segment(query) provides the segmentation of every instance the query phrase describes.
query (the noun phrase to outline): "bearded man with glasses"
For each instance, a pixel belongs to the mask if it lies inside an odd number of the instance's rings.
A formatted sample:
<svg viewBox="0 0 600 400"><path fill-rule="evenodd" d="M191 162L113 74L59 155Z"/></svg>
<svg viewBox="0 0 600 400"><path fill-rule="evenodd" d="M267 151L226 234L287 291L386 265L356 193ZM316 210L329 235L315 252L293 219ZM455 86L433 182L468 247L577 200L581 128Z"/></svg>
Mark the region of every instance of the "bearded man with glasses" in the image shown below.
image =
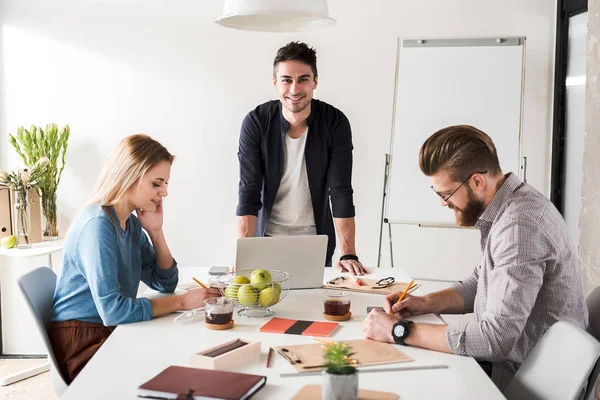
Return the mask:
<svg viewBox="0 0 600 400"><path fill-rule="evenodd" d="M388 295L383 308L390 314L377 310L371 311L363 325L365 336L372 339L474 357L502 391L506 388L519 367L541 337L552 324L560 320L567 321L585 329L588 324L588 312L585 304L581 274L576 253L563 218L551 202L536 190L511 173L504 174L500 168L495 146L487 134L471 126L461 125L442 129L426 140L419 153L420 170L430 178L432 190L440 197L442 205L454 211L457 225L478 228L481 232L481 261L471 276L448 289L422 296L407 296L399 302L400 293ZM426 313L461 314L475 312L475 321L435 325L411 322L407 317Z"/></svg>

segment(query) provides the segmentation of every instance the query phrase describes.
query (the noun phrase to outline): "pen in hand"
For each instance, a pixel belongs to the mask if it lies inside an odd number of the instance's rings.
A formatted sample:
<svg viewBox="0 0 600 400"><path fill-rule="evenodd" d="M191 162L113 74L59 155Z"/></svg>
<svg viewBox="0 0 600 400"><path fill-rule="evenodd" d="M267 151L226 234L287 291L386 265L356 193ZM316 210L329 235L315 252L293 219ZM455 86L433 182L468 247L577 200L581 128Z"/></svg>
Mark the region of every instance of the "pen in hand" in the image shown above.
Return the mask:
<svg viewBox="0 0 600 400"><path fill-rule="evenodd" d="M393 313L392 308L394 304L397 304L401 302L404 298L410 289L413 285L414 281L414 278L407 286L398 299L395 303L391 305L390 310L388 313L388 314L392 314Z"/></svg>
<svg viewBox="0 0 600 400"><path fill-rule="evenodd" d="M194 277L193 276L193 280L202 287L202 288L207 289L207 288L204 284Z"/></svg>

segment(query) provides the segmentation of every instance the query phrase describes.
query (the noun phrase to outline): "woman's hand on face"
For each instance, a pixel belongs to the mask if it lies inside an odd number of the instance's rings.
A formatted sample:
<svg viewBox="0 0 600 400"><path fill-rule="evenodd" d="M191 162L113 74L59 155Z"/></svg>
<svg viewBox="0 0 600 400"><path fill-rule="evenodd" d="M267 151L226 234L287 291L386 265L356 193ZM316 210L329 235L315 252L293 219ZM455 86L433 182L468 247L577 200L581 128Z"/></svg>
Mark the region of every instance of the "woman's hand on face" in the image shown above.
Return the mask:
<svg viewBox="0 0 600 400"><path fill-rule="evenodd" d="M204 300L208 298L216 297L220 297L221 295L218 289L212 288L206 288L208 289L201 288L193 289L182 295L183 297L183 310L190 310L199 308L204 307Z"/></svg>
<svg viewBox="0 0 600 400"><path fill-rule="evenodd" d="M137 215L141 225L149 234L157 233L162 231L163 221L163 207L161 202L157 207L155 211L151 212L145 211L141 209L136 209Z"/></svg>

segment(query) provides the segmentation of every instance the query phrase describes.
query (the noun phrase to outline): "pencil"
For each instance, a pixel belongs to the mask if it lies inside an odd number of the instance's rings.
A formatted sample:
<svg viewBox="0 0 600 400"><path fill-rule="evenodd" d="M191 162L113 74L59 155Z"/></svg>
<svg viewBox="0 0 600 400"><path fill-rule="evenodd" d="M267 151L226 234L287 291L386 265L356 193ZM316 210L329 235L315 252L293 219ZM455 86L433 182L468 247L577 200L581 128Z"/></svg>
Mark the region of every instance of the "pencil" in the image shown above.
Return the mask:
<svg viewBox="0 0 600 400"><path fill-rule="evenodd" d="M269 368L270 368L270 362L273 351L273 348L270 347L269 350L266 363L266 367Z"/></svg>
<svg viewBox="0 0 600 400"><path fill-rule="evenodd" d="M193 276L193 280L202 287L202 288L207 289L207 288L204 284L194 277Z"/></svg>
<svg viewBox="0 0 600 400"><path fill-rule="evenodd" d="M312 338L316 341L330 345L333 345L338 344L334 341L328 340L315 337ZM345 342L343 345L344 346L346 346Z"/></svg>
<svg viewBox="0 0 600 400"><path fill-rule="evenodd" d="M335 344L335 342L333 341L328 340L315 337L313 337L314 340L320 342L328 344Z"/></svg>
<svg viewBox="0 0 600 400"><path fill-rule="evenodd" d="M405 289L402 293L399 298L396 302L395 304L397 304L403 300L409 290L412 286L414 282L414 278ZM392 309L390 308L389 314L392 314Z"/></svg>
<svg viewBox="0 0 600 400"><path fill-rule="evenodd" d="M407 293L408 294L410 294L416 290L421 286L420 284L416 284L412 286Z"/></svg>

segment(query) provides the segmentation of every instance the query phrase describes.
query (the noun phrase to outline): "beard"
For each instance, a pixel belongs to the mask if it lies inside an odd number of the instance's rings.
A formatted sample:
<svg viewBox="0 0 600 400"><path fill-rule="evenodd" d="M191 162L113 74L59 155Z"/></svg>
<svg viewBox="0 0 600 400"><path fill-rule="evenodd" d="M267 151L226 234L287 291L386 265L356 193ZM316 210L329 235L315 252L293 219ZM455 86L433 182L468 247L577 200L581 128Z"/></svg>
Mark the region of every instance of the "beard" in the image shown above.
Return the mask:
<svg viewBox="0 0 600 400"><path fill-rule="evenodd" d="M456 214L456 222L458 226L472 227L474 226L485 209L483 202L477 199L473 194L469 187L467 187L468 195L468 202L464 209L461 209L453 205L448 204L450 209L455 210Z"/></svg>
<svg viewBox="0 0 600 400"><path fill-rule="evenodd" d="M297 113L301 112L308 107L311 103L311 99L307 99L307 96L305 95L302 100L298 104L294 104L290 102L286 101L282 102L285 108L289 110L289 111L293 113Z"/></svg>

